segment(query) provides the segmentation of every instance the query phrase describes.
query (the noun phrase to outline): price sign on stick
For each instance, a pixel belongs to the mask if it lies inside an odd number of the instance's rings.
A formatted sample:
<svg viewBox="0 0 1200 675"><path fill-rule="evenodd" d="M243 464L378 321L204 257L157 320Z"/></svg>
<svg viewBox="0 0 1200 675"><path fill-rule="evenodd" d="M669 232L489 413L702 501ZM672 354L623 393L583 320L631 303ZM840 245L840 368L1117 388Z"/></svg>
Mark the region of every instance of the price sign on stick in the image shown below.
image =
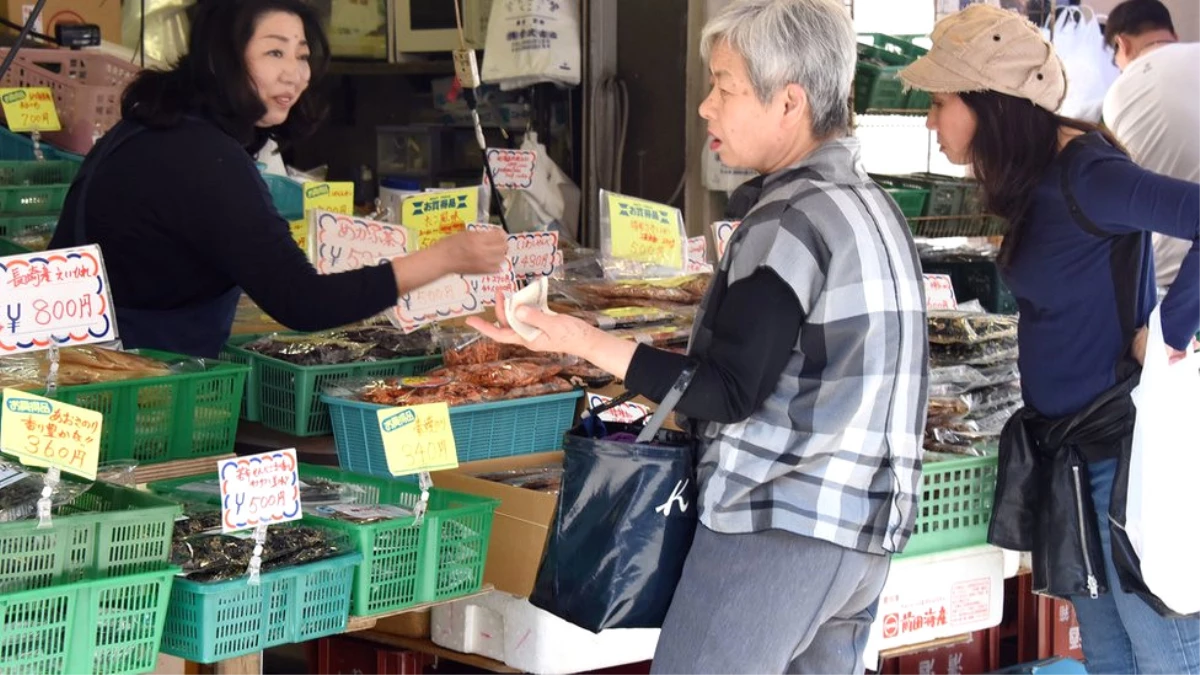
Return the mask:
<svg viewBox="0 0 1200 675"><path fill-rule="evenodd" d="M13 132L60 131L62 127L58 116L52 91L47 87L30 87L26 88L0 88L0 103L9 127Z"/></svg>
<svg viewBox="0 0 1200 675"><path fill-rule="evenodd" d="M301 519L300 485L296 453L294 449L284 449L248 456L218 461L218 473L222 510L222 531L227 533Z"/></svg>
<svg viewBox="0 0 1200 675"><path fill-rule="evenodd" d="M958 307L954 290L951 279L948 275L934 274L924 274L924 280L927 310L954 310Z"/></svg>
<svg viewBox="0 0 1200 675"><path fill-rule="evenodd" d="M451 427L449 409L446 403L435 403L402 408L383 409L377 412L389 470L395 476L451 469L458 466L455 442Z"/></svg>
<svg viewBox="0 0 1200 675"><path fill-rule="evenodd" d="M346 215L353 215L354 209L354 184L350 182L308 182L303 184L303 208L305 213L315 210L319 210Z"/></svg>
<svg viewBox="0 0 1200 675"><path fill-rule="evenodd" d="M24 464L46 468L56 467L63 471L95 481L98 466L103 418L101 413L12 389L4 389L2 419L0 423L0 449L20 459Z"/></svg>
<svg viewBox="0 0 1200 675"><path fill-rule="evenodd" d="M527 189L531 187L533 182L536 163L536 152L531 150L502 149L488 148L487 153L496 187L502 189Z"/></svg>
<svg viewBox="0 0 1200 675"><path fill-rule="evenodd" d="M740 221L717 221L712 224L712 228L718 263L723 258L729 242L734 232L740 224Z"/></svg>

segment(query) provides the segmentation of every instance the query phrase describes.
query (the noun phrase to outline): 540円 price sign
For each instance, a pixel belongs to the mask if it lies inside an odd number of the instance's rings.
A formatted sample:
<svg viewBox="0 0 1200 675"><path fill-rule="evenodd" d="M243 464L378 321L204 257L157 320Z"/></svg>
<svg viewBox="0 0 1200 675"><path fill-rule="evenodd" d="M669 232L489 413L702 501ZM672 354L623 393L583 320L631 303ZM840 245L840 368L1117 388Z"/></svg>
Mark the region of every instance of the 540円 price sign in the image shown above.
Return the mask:
<svg viewBox="0 0 1200 675"><path fill-rule="evenodd" d="M391 408L377 411L389 471L396 476L450 469L458 466L456 446L452 431L448 404L436 403L402 408Z"/></svg>

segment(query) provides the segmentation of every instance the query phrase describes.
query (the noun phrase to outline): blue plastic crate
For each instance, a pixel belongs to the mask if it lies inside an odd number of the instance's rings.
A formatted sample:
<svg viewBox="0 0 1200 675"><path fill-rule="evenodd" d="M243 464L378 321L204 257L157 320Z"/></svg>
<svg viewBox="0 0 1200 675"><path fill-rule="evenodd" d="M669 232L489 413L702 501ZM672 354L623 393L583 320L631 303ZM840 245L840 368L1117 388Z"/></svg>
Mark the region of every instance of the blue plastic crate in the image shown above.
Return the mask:
<svg viewBox="0 0 1200 675"><path fill-rule="evenodd" d="M290 222L300 220L304 217L303 200L303 189L300 183L289 178L271 174L261 174L267 185L276 208L283 217Z"/></svg>
<svg viewBox="0 0 1200 675"><path fill-rule="evenodd" d="M561 448L562 436L573 424L578 400L583 396L582 390L551 395L454 407L449 410L459 463L557 450ZM369 403L322 395L321 399L329 408L340 466L345 470L373 475L390 477L376 411L388 407Z"/></svg>
<svg viewBox="0 0 1200 675"><path fill-rule="evenodd" d="M21 134L14 133L5 128L0 128L0 160L8 161L19 160L36 160L31 137ZM39 142L45 160L67 160L81 164L83 157L79 155L50 145L43 140Z"/></svg>
<svg viewBox="0 0 1200 675"><path fill-rule="evenodd" d="M203 583L181 578L174 581L161 646L162 652L200 663L211 663L259 651L272 646L304 642L344 631L348 620L354 572L364 558L359 552L299 566L263 573L259 585L251 586L245 577L225 582Z"/></svg>

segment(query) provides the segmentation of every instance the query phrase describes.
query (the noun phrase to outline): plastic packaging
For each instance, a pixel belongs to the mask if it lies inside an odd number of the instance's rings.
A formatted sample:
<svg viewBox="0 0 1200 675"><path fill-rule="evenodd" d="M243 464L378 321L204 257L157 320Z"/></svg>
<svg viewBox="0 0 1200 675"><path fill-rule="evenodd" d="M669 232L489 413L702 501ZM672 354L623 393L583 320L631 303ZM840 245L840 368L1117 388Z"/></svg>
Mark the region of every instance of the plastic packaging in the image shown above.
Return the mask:
<svg viewBox="0 0 1200 675"><path fill-rule="evenodd" d="M1016 361L1018 352L1017 341L1015 337L990 340L971 344L952 344L948 345L936 344L930 344L931 363L935 367L962 364L984 366Z"/></svg>
<svg viewBox="0 0 1200 675"><path fill-rule="evenodd" d="M622 195L601 189L599 207L602 259L605 279L637 279L678 277L686 274L687 260L687 235L681 212L674 208ZM613 223L614 209L637 212L624 214L635 219L640 217L655 229L648 236L660 243L665 235L678 244L678 251L671 252L676 258L654 262L623 257L617 254L619 240L615 240L613 234ZM660 254L655 251L650 257Z"/></svg>
<svg viewBox="0 0 1200 675"><path fill-rule="evenodd" d="M48 483L48 474L36 469L31 468L0 458L0 523L39 518L39 502ZM73 478L69 480L58 480L53 486L53 490L49 496L49 505L54 508L70 503L92 487L93 483Z"/></svg>
<svg viewBox="0 0 1200 675"><path fill-rule="evenodd" d="M1015 338L1017 331L1017 320L1014 316L947 310L928 311L928 324L929 342L937 344L974 344L985 341L1006 338Z"/></svg>

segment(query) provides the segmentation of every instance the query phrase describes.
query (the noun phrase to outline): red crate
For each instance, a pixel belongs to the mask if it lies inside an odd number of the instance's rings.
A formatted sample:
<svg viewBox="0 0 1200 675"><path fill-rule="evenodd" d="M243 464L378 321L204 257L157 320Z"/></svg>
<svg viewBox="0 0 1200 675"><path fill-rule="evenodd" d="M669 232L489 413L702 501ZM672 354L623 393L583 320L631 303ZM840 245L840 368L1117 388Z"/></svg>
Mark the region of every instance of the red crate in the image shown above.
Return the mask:
<svg viewBox="0 0 1200 675"><path fill-rule="evenodd" d="M368 673L383 675L421 675L433 661L433 657L423 653L389 648L370 641L340 636L334 636L317 640L316 653L317 668L309 670L324 675L360 675Z"/></svg>
<svg viewBox="0 0 1200 675"><path fill-rule="evenodd" d="M1039 599L1039 658L1048 658L1054 656L1065 657L1083 661L1082 640L1078 623L1071 602L1044 597Z"/></svg>
<svg viewBox="0 0 1200 675"><path fill-rule="evenodd" d="M961 641L939 647L910 652L884 660L877 672L881 675L896 675L921 673L938 674L979 675L992 672L998 668L998 654L999 634L996 628L975 631Z"/></svg>

